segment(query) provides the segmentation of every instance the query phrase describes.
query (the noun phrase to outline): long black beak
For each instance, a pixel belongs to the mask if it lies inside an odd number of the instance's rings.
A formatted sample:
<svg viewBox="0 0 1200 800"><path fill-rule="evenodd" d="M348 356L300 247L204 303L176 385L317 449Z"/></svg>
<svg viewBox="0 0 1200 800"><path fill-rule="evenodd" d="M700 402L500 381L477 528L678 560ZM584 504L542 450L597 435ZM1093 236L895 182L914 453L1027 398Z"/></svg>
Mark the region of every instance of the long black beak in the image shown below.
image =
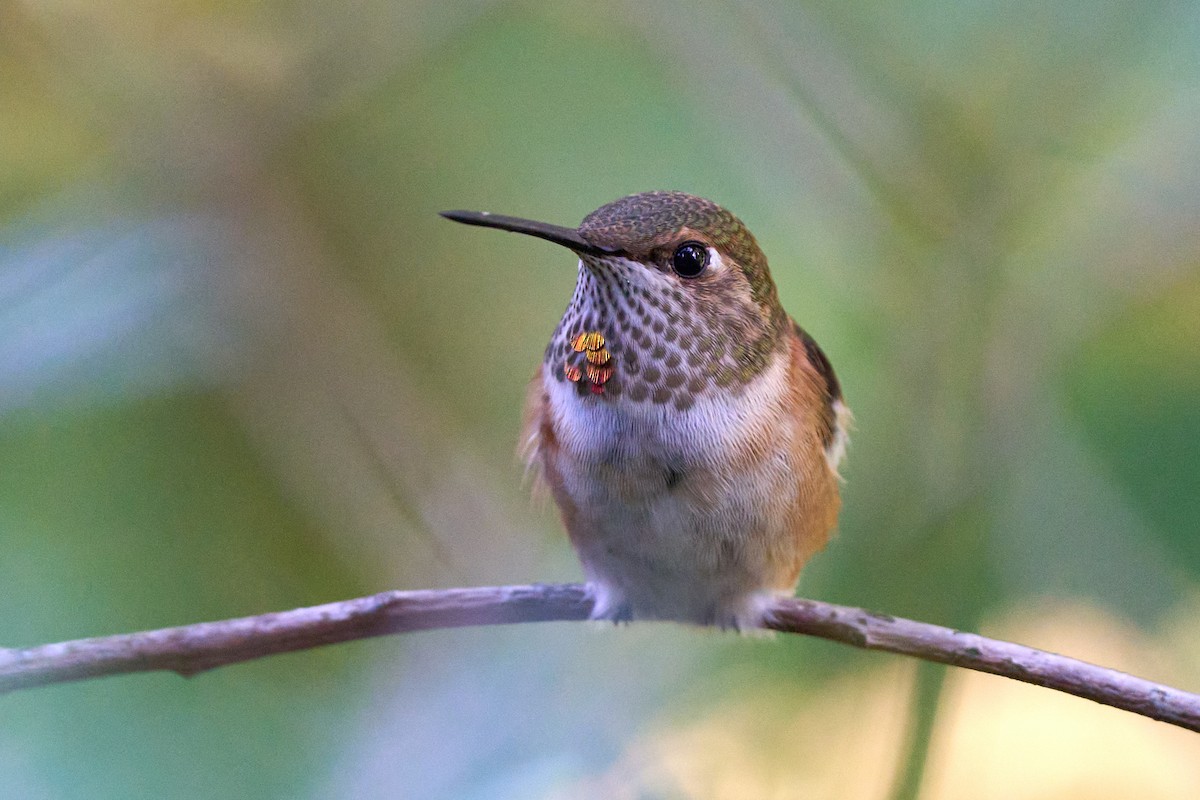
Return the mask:
<svg viewBox="0 0 1200 800"><path fill-rule="evenodd" d="M604 255L611 255L619 252L614 250L597 246L588 242L574 229L535 221L483 212L452 210L440 212L441 216L451 220L470 225L494 228L541 238L569 248L579 254Z"/></svg>

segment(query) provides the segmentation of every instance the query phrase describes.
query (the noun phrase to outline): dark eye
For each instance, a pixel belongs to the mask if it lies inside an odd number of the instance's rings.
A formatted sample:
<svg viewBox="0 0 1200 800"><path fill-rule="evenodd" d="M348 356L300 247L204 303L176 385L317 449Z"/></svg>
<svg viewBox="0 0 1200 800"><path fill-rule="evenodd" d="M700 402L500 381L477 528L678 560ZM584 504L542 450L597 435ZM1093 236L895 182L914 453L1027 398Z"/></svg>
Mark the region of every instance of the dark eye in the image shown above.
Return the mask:
<svg viewBox="0 0 1200 800"><path fill-rule="evenodd" d="M699 242L686 242L677 248L672 257L672 266L675 273L684 278L694 278L703 273L708 264L708 249Z"/></svg>

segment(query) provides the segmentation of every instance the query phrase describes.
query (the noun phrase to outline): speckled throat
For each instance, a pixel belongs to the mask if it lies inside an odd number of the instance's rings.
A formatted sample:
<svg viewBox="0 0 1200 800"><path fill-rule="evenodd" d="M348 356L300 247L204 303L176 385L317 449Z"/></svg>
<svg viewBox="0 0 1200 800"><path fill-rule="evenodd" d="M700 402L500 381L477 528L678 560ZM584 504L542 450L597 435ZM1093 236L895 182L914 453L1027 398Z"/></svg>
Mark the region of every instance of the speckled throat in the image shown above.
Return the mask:
<svg viewBox="0 0 1200 800"><path fill-rule="evenodd" d="M545 352L545 369L558 380L575 382L579 396L606 403L621 397L633 402L672 406L681 412L692 407L700 397L719 392L737 392L770 365L773 354L782 350L787 320L781 309L765 317L757 306L716 289L700 296L653 268L622 257L583 256L573 297Z"/></svg>

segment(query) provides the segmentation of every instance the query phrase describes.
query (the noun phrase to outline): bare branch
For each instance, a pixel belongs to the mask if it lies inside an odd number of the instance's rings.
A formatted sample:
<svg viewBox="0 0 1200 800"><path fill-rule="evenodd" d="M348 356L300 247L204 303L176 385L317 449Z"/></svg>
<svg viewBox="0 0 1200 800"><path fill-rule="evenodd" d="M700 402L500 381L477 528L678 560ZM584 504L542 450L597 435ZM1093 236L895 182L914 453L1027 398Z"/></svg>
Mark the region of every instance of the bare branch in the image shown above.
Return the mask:
<svg viewBox="0 0 1200 800"><path fill-rule="evenodd" d="M69 641L19 650L0 649L0 694L15 689L122 673L165 670L188 676L222 666L277 654L370 637L432 629L524 622L580 620L588 618L592 604L581 585L531 585L418 591L394 591L333 603L248 617L127 634Z"/></svg>
<svg viewBox="0 0 1200 800"><path fill-rule="evenodd" d="M1195 731L1200 733L1200 696L1114 670L1038 649L934 625L854 608L804 599L781 600L773 610L767 627L784 632L812 635L871 650L879 650L989 673L1052 689Z"/></svg>
<svg viewBox="0 0 1200 800"><path fill-rule="evenodd" d="M187 676L217 667L276 654L369 637L431 629L541 621L577 621L587 619L593 603L582 585L566 584L391 592L301 609L137 633L64 642L23 649L0 649L0 693L36 686L132 672L168 670ZM994 674L1060 691L1200 732L1200 696L1060 655L929 624L806 599L780 600L769 613L766 627L780 632L812 635L866 649L887 651Z"/></svg>

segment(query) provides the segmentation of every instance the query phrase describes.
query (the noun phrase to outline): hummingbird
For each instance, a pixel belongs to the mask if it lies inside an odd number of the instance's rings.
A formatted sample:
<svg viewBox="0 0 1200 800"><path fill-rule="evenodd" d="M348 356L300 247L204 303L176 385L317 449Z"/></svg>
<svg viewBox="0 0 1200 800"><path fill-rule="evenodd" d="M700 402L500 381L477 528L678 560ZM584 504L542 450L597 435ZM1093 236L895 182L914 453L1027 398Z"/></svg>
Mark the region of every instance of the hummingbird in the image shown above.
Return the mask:
<svg viewBox="0 0 1200 800"><path fill-rule="evenodd" d="M783 310L764 255L752 234L736 216L712 201L680 192L656 191L626 196L592 211L576 229L486 212L446 211L441 215L454 221L529 235L566 247L579 258L576 288L529 385L521 447L527 463L552 494L584 571L593 601L592 618L617 622L654 619L745 630L759 627L774 598L793 593L802 567L829 539L840 509L838 468L846 448L850 416L836 374L821 347Z"/></svg>

